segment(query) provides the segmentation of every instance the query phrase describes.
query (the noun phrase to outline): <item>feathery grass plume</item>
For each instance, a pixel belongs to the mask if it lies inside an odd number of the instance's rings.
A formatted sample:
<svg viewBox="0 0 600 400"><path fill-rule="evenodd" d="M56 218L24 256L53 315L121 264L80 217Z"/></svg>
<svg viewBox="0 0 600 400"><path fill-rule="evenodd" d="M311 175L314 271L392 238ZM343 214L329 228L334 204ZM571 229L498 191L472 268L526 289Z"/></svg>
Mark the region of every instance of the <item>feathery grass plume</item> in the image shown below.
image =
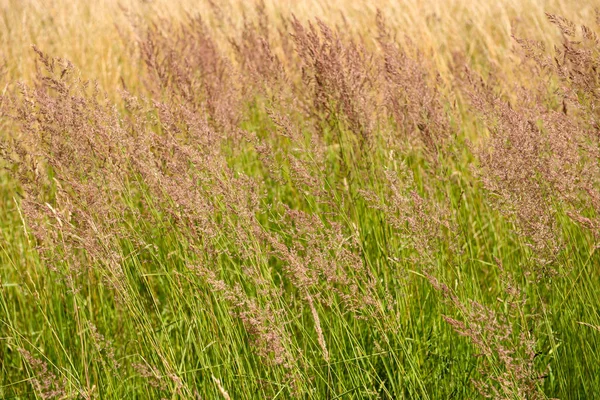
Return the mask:
<svg viewBox="0 0 600 400"><path fill-rule="evenodd" d="M239 285L232 287L217 277L216 273L204 267L195 266L191 269L209 284L216 293L220 293L232 306L235 314L243 323L251 337L256 353L269 364L282 367L291 370L296 363L297 358L290 350L292 346L292 339L280 320L283 316L284 309L276 309L276 300L282 296L276 289L267 287L269 282L262 280L258 280L256 275L253 282L259 282L263 290L262 294L268 301L263 305L259 304L259 299L250 297L245 293Z"/></svg>
<svg viewBox="0 0 600 400"><path fill-rule="evenodd" d="M408 139L413 144L417 138L430 154L432 160L436 159L438 150L446 147L444 141L448 139L452 133L446 111L442 100L443 96L436 86L440 83L431 74L432 68L425 56L408 40L406 49L397 44L382 13L378 10L376 22L378 32L377 41L382 51L383 64L382 69L385 82L382 89L385 94L384 106L395 122L391 140L402 139L395 146L405 146L404 139ZM411 55L410 51L416 54Z"/></svg>
<svg viewBox="0 0 600 400"><path fill-rule="evenodd" d="M284 213L278 222L280 235L272 233L264 235L266 241L272 246L273 254L284 263L283 268L294 287L304 294L308 293L314 303L322 303L329 307L338 303L346 310L354 313L356 317L367 317L371 315L370 309L376 305L375 295L375 279L368 266L364 263L360 254L360 246L354 233L344 232L342 225L331 221L323 220L316 216L284 206Z"/></svg>
<svg viewBox="0 0 600 400"><path fill-rule="evenodd" d="M516 219L518 232L530 242L541 266L554 262L563 245L562 232L557 220L557 214L562 208L558 202L562 198L573 196L595 178L589 174L590 160L580 153L586 139L578 122L562 112L551 109L544 105L542 88L535 87L531 89L523 87L512 88L516 97L514 103L495 94L493 88L481 80L474 79L472 73L468 72L470 86L467 90L472 106L481 113L491 136L475 149L481 166L477 174L490 194L490 200L508 215ZM545 271L551 273L552 269Z"/></svg>
<svg viewBox="0 0 600 400"><path fill-rule="evenodd" d="M577 116L586 120L596 132L598 128L598 94L596 89L599 83L596 71L598 67L598 57L600 53L600 45L595 31L585 25L581 25L581 40L576 40L576 27L573 22L561 16L547 13L548 20L559 28L563 36L561 46L555 45L554 49L555 53L551 70L558 75L562 84L560 89L564 92L563 96L576 100L568 105L575 106L575 112L578 108L585 110Z"/></svg>
<svg viewBox="0 0 600 400"><path fill-rule="evenodd" d="M263 0L256 3L256 16L252 22L246 15L244 18L244 24L238 37L234 37L230 38L230 43L234 51L238 66L246 74L251 75L247 78L244 74L245 79L249 78L246 83L252 85L257 91L269 91L275 88L280 80L286 80L283 62L279 56L274 53L272 42L288 34L282 32L275 34L270 32L272 28L273 24L265 10L265 4Z"/></svg>
<svg viewBox="0 0 600 400"><path fill-rule="evenodd" d="M163 391L167 389L167 386L164 381L164 377L157 368L145 362L131 364L136 371L140 377L144 378L146 382L153 387Z"/></svg>
<svg viewBox="0 0 600 400"><path fill-rule="evenodd" d="M116 359L115 352L115 347L113 343L105 338L98 330L98 329L92 322L88 322L88 327L90 334L94 341L94 345L98 353L101 355L103 364L107 365L111 368L117 373L121 367L121 363Z"/></svg>
<svg viewBox="0 0 600 400"><path fill-rule="evenodd" d="M146 29L142 36L139 46L147 70L146 84L154 99L162 99L164 95L172 102L185 104L186 108L207 113L211 125L218 130L230 130L237 125L242 98L239 85L240 77L227 57L214 41L208 28L200 16L186 18L183 22L164 20Z"/></svg>
<svg viewBox="0 0 600 400"><path fill-rule="evenodd" d="M325 339L323 333L318 313L314 305L312 298L309 293L306 293L306 298L309 305L314 322L315 326L315 330L317 334L318 342L323 352L323 357L326 362L330 362L330 358Z"/></svg>
<svg viewBox="0 0 600 400"><path fill-rule="evenodd" d="M576 179L563 182L559 178L558 196L571 207L567 212L574 220L597 235L597 227L598 204L595 199L599 196L600 171L596 162L600 154L598 143L600 139L598 119L598 80L597 73L600 50L597 34L589 26L581 25L581 39L578 40L577 28L573 22L561 16L546 13L548 20L559 28L562 34L561 46L554 45L554 55L539 44L533 51L529 44L531 40L515 38L524 52L525 59L532 60L539 69L543 84L556 89L546 102L559 105L561 112L550 111L546 114L552 117L550 124L555 124L557 130L566 131L565 136L577 148L579 169L576 173ZM539 99L541 104L546 99Z"/></svg>
<svg viewBox="0 0 600 400"><path fill-rule="evenodd" d="M86 302L77 292L87 290L100 278L115 296L115 302L125 307L142 331L148 330L148 317L142 314L143 302L125 270L133 253L126 253L127 242L133 246L140 244L139 238L122 221L140 213L131 209L131 199L128 194L130 180L138 173L135 168L143 160L156 160L151 152L140 155L137 139L148 136L148 131L135 131L121 117L118 110L106 97L102 97L98 88L78 79L72 66L66 61L50 57L37 50L39 58L45 69L45 73L41 73L34 89L22 84L21 94L13 96L9 115L19 130L13 141L9 139L6 153L25 194L22 203L26 223L36 226L38 249L45 263L61 277L73 298L78 340L84 347L85 337L82 333L86 327L81 317L80 302ZM141 336L160 360L166 375L173 378L168 381L170 386L186 392L181 380L174 375L174 369L152 337ZM89 387L89 372L86 365L83 372ZM130 158L138 156L135 164Z"/></svg>
<svg viewBox="0 0 600 400"><path fill-rule="evenodd" d="M542 265L553 262L564 245L557 215L564 210L585 227L594 229L594 224L587 209L597 214L594 200L597 196L600 173L597 166L598 152L597 137L594 133L594 96L592 92L595 63L591 50L580 49L572 39L575 34L575 25L562 17L548 15L549 19L561 29L564 39L563 50L556 49L557 55L552 62L544 46L531 41L515 38L528 59L533 60L534 65L522 64L530 74L538 74L539 78L531 87L512 87L513 100L504 99L494 93L491 85L469 78L475 90L469 89L472 105L483 114L492 137L477 150L483 169L481 177L485 187L490 190L503 210L517 219L520 232L531 241L544 270L551 271ZM548 93L554 78L558 78L560 85L554 93ZM585 27L584 36L593 40L591 29Z"/></svg>
<svg viewBox="0 0 600 400"><path fill-rule="evenodd" d="M174 395L189 395L184 389L183 380L177 374L172 372L164 375L156 366L152 365L145 360L142 360L142 362L132 363L131 367L135 370L139 377L143 378L144 382L160 392L168 392Z"/></svg>
<svg viewBox="0 0 600 400"><path fill-rule="evenodd" d="M596 161L600 156L600 125L599 114L600 98L598 92L600 83L597 72L599 66L600 52L600 43L597 33L592 29L584 25L581 26L581 40L576 40L576 32L574 23L563 17L547 14L549 20L560 28L563 35L562 47L556 46L553 71L562 84L560 88L563 99L563 111L579 122L579 129L584 140L579 141L581 158L586 161L586 167L580 179L572 190L566 193L565 199L574 205L574 210L570 210L569 215L577 222L584 227L591 230L596 237L600 231L600 224L598 216L600 212L600 169ZM596 20L596 28L600 25ZM592 214L586 212L592 210Z"/></svg>
<svg viewBox="0 0 600 400"><path fill-rule="evenodd" d="M71 273L81 274L89 267L85 257L104 263L115 274L111 280L116 283L121 275L119 264L120 258L110 239L120 228L117 221L127 212L119 198L127 162L123 151L129 142L127 133L115 108L103 97L97 86L79 79L74 68L68 61L47 56L38 49L34 48L45 71L39 71L35 87L20 84L20 94L12 93L5 98L5 115L17 130L12 138L4 138L2 156L10 165L22 188L24 195L21 206L44 255L49 258L49 266L70 265L64 279L72 283ZM81 251L88 255L80 258ZM59 252L54 251L56 247L63 249Z"/></svg>
<svg viewBox="0 0 600 400"><path fill-rule="evenodd" d="M219 390L219 391L225 400L231 400L230 396L222 385L220 380L213 375L212 378Z"/></svg>
<svg viewBox="0 0 600 400"><path fill-rule="evenodd" d="M339 122L347 122L349 131L355 135L361 148L370 145L379 110L376 90L377 66L372 53L367 50L363 44L350 38L344 38L340 32L336 32L319 19L316 24L310 23L305 27L295 16L291 23L296 51L301 61L304 88L305 106L316 118L333 125Z"/></svg>
<svg viewBox="0 0 600 400"><path fill-rule="evenodd" d="M326 158L327 146L319 135L314 132L309 132L309 139L304 133L301 125L299 126L292 120L290 115L284 115L273 109L269 109L267 112L271 120L275 125L277 134L287 143L287 149L280 145L277 153L284 153L280 157L284 160L281 164L287 161L289 179L295 188L313 196L317 202L327 202L330 195L325 188L326 184L327 164ZM269 165L270 171L274 173L273 169L280 169L281 165Z"/></svg>
<svg viewBox="0 0 600 400"><path fill-rule="evenodd" d="M458 313L460 319L443 315L444 320L461 336L466 337L481 352L478 356L484 358L479 364L479 371L482 377L471 382L485 398L508 399L547 399L543 392L543 382L546 376L539 372L540 368L535 359L539 354L535 352L538 341L534 334L534 321L526 306L528 301L524 292L519 289L509 272L498 262L501 277L500 281L504 291L504 299L498 299L508 306L502 311L497 311L491 306L487 306L473 300L465 303L446 285L431 275L427 275L431 284Z"/></svg>
<svg viewBox="0 0 600 400"><path fill-rule="evenodd" d="M432 186L425 183L423 187L425 193L421 194L413 175L413 171L403 162L397 166L397 171L391 170L382 171L381 177L386 183L384 198L370 190L362 190L361 194L370 206L381 212L386 221L395 231L401 241L403 246L411 251L410 258L413 263L427 267L431 267L442 250L444 242L451 251L456 242L451 232L457 232L451 209L448 204L440 202L436 199ZM427 177L431 180L435 179L433 175Z"/></svg>
<svg viewBox="0 0 600 400"><path fill-rule="evenodd" d="M34 375L30 380L32 386L36 395L43 399L60 399L75 398L75 396L67 392L66 387L66 381L63 375L59 379L53 372L49 370L47 363L32 356L31 353L24 349L19 349L19 352L24 360L32 371Z"/></svg>

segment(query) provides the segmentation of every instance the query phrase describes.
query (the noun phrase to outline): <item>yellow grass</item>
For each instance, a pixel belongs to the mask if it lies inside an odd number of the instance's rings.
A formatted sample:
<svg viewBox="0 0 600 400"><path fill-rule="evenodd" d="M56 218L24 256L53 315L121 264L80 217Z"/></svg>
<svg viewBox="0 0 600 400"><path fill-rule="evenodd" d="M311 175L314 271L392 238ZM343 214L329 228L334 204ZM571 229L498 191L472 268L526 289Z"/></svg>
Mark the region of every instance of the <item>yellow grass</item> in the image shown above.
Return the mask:
<svg viewBox="0 0 600 400"><path fill-rule="evenodd" d="M1 0L0 5L0 55L7 65L9 78L29 80L33 75L35 67L31 49L33 43L48 54L68 58L90 78L97 79L105 90L114 90L122 78L130 88L138 83L139 64L127 46L135 36L135 25L148 23L157 18L179 18L186 14L201 14L212 27L223 31L222 40L226 40L226 35L235 36L238 29L243 23L243 16L254 14L255 3L242 1L214 1L221 8L223 18L219 19L210 3L205 0L100 0L96 1L58 0ZM518 35L549 41L559 35L555 29L550 29L543 12L556 13L581 23L593 21L595 7L600 5L600 1L581 2L573 0L510 0L488 1L455 0L355 1L341 0L279 1L268 0L265 4L268 14L277 27L281 16L289 17L293 14L301 20L319 18L328 23L335 24L360 35L373 34L376 9L382 10L392 28L397 32L400 39L405 35L422 49L432 51L443 70L455 50L466 50L468 55L501 65L509 57L511 26L515 27Z"/></svg>

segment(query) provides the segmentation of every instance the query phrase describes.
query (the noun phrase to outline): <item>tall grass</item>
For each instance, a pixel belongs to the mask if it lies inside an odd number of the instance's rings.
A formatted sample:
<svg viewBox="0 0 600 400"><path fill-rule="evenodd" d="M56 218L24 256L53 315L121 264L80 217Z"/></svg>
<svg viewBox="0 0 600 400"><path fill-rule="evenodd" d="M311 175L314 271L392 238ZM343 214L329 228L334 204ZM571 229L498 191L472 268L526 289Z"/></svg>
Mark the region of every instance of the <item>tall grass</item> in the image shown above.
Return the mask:
<svg viewBox="0 0 600 400"><path fill-rule="evenodd" d="M3 2L3 25L18 36L1 35L0 162L3 169L0 190L0 398L222 398L226 399L341 398L487 398L512 399L593 398L600 388L598 360L600 353L599 277L600 187L597 78L600 28L589 9L565 2L477 4L424 2L359 9L343 2L293 4L288 10L278 3L182 3L168 11L162 2L35 2Z"/></svg>

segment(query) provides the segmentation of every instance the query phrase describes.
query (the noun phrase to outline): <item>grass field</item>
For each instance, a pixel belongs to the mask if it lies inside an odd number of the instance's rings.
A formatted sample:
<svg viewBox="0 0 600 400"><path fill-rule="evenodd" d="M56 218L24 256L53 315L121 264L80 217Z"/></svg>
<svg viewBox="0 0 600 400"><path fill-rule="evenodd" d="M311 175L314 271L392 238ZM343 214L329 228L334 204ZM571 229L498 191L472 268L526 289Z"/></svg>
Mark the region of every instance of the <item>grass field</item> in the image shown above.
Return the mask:
<svg viewBox="0 0 600 400"><path fill-rule="evenodd" d="M594 399L600 392L600 19L596 2L522 0L326 1L0 0L0 399L444 399Z"/></svg>

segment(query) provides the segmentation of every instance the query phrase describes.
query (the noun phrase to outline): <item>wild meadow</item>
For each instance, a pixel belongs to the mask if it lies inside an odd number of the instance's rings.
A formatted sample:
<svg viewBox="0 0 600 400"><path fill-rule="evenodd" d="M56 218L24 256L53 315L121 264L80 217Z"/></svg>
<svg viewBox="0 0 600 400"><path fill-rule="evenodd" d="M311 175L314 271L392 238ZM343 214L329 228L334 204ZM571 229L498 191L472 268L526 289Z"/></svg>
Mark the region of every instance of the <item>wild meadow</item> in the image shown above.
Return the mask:
<svg viewBox="0 0 600 400"><path fill-rule="evenodd" d="M508 0L472 2L465 0L326 1L0 0L0 399L593 399L600 395L600 14L594 1L554 0Z"/></svg>

